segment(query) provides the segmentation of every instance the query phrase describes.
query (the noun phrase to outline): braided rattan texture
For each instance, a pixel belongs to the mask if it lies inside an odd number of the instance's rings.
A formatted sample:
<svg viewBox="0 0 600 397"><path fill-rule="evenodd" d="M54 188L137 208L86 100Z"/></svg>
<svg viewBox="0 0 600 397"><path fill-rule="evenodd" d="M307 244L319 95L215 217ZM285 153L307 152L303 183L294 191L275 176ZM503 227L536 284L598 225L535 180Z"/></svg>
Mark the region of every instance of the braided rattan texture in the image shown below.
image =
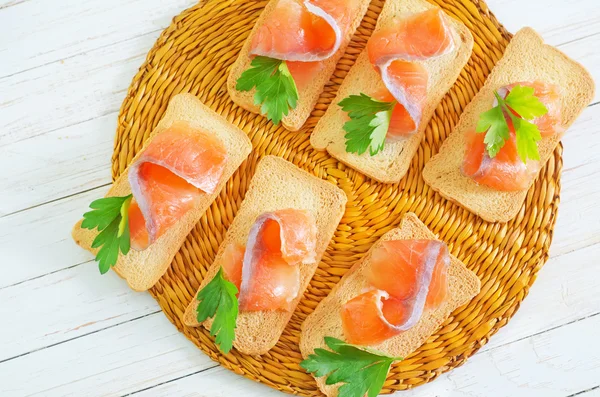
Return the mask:
<svg viewBox="0 0 600 397"><path fill-rule="evenodd" d="M283 391L308 396L320 395L313 378L298 367L301 357L298 347L300 324L350 267L383 234L397 225L403 213L411 210L448 244L452 252L478 274L482 284L481 293L466 306L456 310L427 342L403 361L393 366L383 389L384 393L407 389L430 381L440 374L462 364L514 315L547 258L559 200L562 145L557 149L528 195L525 206L514 220L506 224L488 223L435 194L424 184L421 174L425 162L436 152L457 121L463 109L483 84L488 73L501 56L511 37L480 0L434 0L449 14L465 23L475 38L473 55L454 86L438 107L407 175L396 185L378 184L340 163L325 153L313 150L309 143L309 135L372 32L384 1L373 0L368 12L304 128L298 132L290 132L234 105L226 91L227 72L267 1L261 0L208 0L185 11L162 33L134 78L120 111L113 160L113 178L122 172L163 115L170 98L177 93L190 92L245 131L252 140L254 150L185 241L169 270L151 291L169 320L204 352L230 370ZM180 320L186 306L193 297L239 207L259 159L266 154L278 155L342 188L349 198L346 212L311 283L277 345L267 354L260 357L244 355L234 350L226 355L220 354L205 328L185 328Z"/></svg>

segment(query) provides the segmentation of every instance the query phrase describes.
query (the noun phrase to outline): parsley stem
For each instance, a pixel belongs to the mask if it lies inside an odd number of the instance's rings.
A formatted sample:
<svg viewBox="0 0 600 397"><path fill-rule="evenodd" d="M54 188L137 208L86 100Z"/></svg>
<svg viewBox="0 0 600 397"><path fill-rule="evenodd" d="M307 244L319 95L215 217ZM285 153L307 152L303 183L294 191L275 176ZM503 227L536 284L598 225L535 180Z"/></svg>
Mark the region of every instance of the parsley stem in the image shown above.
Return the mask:
<svg viewBox="0 0 600 397"><path fill-rule="evenodd" d="M511 120L513 125L513 129L516 130L517 123L518 123L517 119L518 119L513 113L512 111L506 103L506 101L499 95L497 91L494 91L494 94L502 111L508 115Z"/></svg>
<svg viewBox="0 0 600 397"><path fill-rule="evenodd" d="M128 213L129 209L132 199L132 194L128 194L130 195L126 196L125 200L121 206L120 210L121 220L119 224L118 232L117 237L122 237L125 231L125 228L128 227Z"/></svg>

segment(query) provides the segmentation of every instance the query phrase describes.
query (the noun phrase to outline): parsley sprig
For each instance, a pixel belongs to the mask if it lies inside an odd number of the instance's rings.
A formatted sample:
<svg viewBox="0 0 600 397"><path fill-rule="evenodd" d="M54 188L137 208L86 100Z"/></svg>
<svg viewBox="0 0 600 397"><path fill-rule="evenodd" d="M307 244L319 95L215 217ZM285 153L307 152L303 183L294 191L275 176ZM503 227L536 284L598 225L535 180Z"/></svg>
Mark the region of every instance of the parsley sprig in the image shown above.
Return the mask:
<svg viewBox="0 0 600 397"><path fill-rule="evenodd" d="M507 115L511 121L515 131L518 155L525 164L528 159L539 160L539 155L537 142L542 139L538 127L530 121L547 113L548 109L534 94L534 89L531 87L515 85L505 99L495 90L494 95L498 103L495 107L481 114L476 129L477 133L486 133L484 140L488 154L491 158L495 157L510 137ZM515 115L513 111L519 115Z"/></svg>
<svg viewBox="0 0 600 397"><path fill-rule="evenodd" d="M100 248L95 258L99 265L100 274L105 274L117 262L119 251L125 256L130 250L130 236L128 218L128 210L132 198L132 194L122 197L106 197L93 201L90 205L91 211L87 212L83 215L84 219L81 225L82 228L92 230L97 228L99 233L93 241L91 247L94 248Z"/></svg>
<svg viewBox="0 0 600 397"><path fill-rule="evenodd" d="M278 125L284 116L288 115L290 109L295 109L298 99L298 91L293 78L287 66L285 61L262 56L256 56L251 63L251 68L243 72L237 82L236 89L240 91L249 91L255 87L254 103L261 106L261 113Z"/></svg>
<svg viewBox="0 0 600 397"><path fill-rule="evenodd" d="M232 283L224 278L223 271L221 267L214 278L198 293L197 298L199 302L197 309L197 320L200 324L209 318L213 318L213 322L210 330L210 334L216 337L216 343L222 352L227 353L231 350L235 334L236 322L239 310L237 295L238 291L237 287Z"/></svg>
<svg viewBox="0 0 600 397"><path fill-rule="evenodd" d="M346 151L350 153L356 153L360 155L369 150L370 155L372 156L383 150L386 136L390 123L392 112L396 102L385 102L376 100L361 92L360 95L351 95L340 102L339 103L343 110L348 113L350 120L345 123L343 128L346 132Z"/></svg>
<svg viewBox="0 0 600 397"><path fill-rule="evenodd" d="M326 385L332 385L340 382L345 383L339 388L338 397L362 397L367 393L369 397L376 397L382 388L391 364L395 361L403 359L398 357L391 357L378 352L348 344L338 339L331 337L325 337L325 342L332 351L318 348L305 360L300 363L303 368L317 377L327 376Z"/></svg>

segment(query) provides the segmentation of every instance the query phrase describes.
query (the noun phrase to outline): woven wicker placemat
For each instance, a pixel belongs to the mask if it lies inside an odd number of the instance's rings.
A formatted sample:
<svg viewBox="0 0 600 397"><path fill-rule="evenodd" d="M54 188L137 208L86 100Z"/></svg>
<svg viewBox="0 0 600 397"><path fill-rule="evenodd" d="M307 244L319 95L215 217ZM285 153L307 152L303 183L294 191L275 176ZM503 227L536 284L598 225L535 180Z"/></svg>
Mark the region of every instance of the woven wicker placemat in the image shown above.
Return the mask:
<svg viewBox="0 0 600 397"><path fill-rule="evenodd" d="M424 164L439 148L452 129L463 109L483 84L487 75L501 56L511 37L480 0L435 0L447 13L465 23L475 38L473 55L454 86L438 107L407 175L396 185L377 184L324 153L313 150L308 142L311 131L334 97L337 89L372 32L384 1L373 0L368 12L304 128L298 132L290 132L234 105L226 91L227 72L267 1L261 0L208 0L181 13L161 35L133 80L120 111L113 160L113 178L123 171L162 116L171 97L177 93L190 92L245 131L252 140L254 150L186 240L167 273L150 292L171 322L204 352L230 370L283 391L309 396L320 395L313 378L298 367L301 357L298 347L300 324L350 267L383 234L398 224L403 213L412 211L448 244L452 252L480 277L482 284L481 293L466 306L456 310L427 342L403 361L393 366L383 389L384 393L410 388L430 381L443 372L462 364L513 316L547 258L559 200L562 145L558 147L528 195L526 203L516 218L507 224L488 223L440 197L425 185L421 175ZM241 354L234 349L227 355L220 354L205 328L185 328L180 319L188 302L192 299L240 205L259 159L266 154L281 156L310 172L337 185L348 194L347 210L310 285L278 343L268 354L258 357Z"/></svg>

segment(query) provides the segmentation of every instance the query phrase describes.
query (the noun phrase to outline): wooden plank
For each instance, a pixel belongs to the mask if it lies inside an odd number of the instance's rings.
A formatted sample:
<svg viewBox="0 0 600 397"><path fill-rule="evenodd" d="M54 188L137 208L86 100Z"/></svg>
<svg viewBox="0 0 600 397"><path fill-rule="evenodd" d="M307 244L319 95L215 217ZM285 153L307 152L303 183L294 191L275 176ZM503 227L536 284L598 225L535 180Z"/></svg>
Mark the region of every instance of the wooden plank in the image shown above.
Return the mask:
<svg viewBox="0 0 600 397"><path fill-rule="evenodd" d="M561 255L600 242L600 206L597 205L597 201L600 196L600 186L595 181L600 170L600 126L598 122L600 118L600 105L596 105L586 109L571 129L567 131L563 139L564 148L563 163L563 170L561 178L561 202L559 206L557 223L554 230L553 242L550 251L551 256Z"/></svg>
<svg viewBox="0 0 600 397"><path fill-rule="evenodd" d="M598 205L600 194L600 186L595 182L600 168L600 163L596 163L577 168L564 173L562 180L561 203L559 207L558 219L554 230L553 243L550 250L550 256L562 255L591 245L600 243L600 209Z"/></svg>
<svg viewBox="0 0 600 397"><path fill-rule="evenodd" d="M466 364L443 375L431 383L406 392L401 392L403 396L413 397L436 396L501 396L524 397L540 396L549 397L563 397L597 386L599 377L600 348L596 342L596 330L600 325L600 315L566 326L479 354L471 358ZM284 396L266 387L242 378L222 368L216 368L169 382L136 394L140 396L190 396L200 391L204 395L218 397L243 395L248 397L259 396ZM584 397L592 397L596 391L592 391Z"/></svg>
<svg viewBox="0 0 600 397"><path fill-rule="evenodd" d="M15 396L38 393L47 396L73 394L93 396L97 395L124 394L158 385L173 379L186 377L147 391L148 395L183 395L195 387L208 395L237 395L236 391L244 390L250 396L268 392L268 388L216 370L194 373L215 365L171 326L161 314L156 314L100 332L8 361L0 363L0 393ZM409 396L438 395L450 391L467 395L497 395L526 396L539 395L561 397L597 386L600 357L600 346L595 343L597 330L600 325L600 314L583 320L477 354L464 365L441 377L433 383L405 393Z"/></svg>
<svg viewBox="0 0 600 397"><path fill-rule="evenodd" d="M593 0L549 1L541 0L486 0L487 5L497 18L509 31L514 32L525 26L530 26L539 31L551 45L558 45L578 39L600 33L600 19L598 15L598 3Z"/></svg>
<svg viewBox="0 0 600 397"><path fill-rule="evenodd" d="M565 168L561 178L561 203L559 207L558 218L554 231L553 242L550 252L552 256L561 255L600 242L600 207L597 203L600 192L600 186L595 181L600 170L600 159L598 153L600 146L600 129L598 125L599 116L592 113L587 113L582 123L589 127L568 131L565 137L564 164Z"/></svg>
<svg viewBox="0 0 600 397"><path fill-rule="evenodd" d="M132 78L142 63L159 33L148 34L58 62L0 79L0 91L4 100L0 103L0 120L2 120L2 133L0 137L0 146L40 135L44 133L76 124L118 111Z"/></svg>
<svg viewBox="0 0 600 397"><path fill-rule="evenodd" d="M90 0L86 1L62 0L60 6L40 1L9 1L0 3L0 26L4 27L0 39L0 54L11 54L2 58L0 65L0 78L63 59L151 32L157 33L169 25L172 18L186 8L195 4L196 0L174 0L166 2L159 0Z"/></svg>
<svg viewBox="0 0 600 397"><path fill-rule="evenodd" d="M41 135L33 139L26 139L0 148L0 169L12 171L0 175L0 189L3 193L0 205L0 216L101 186L111 182L110 164L113 148L117 116L115 112L95 119Z"/></svg>
<svg viewBox="0 0 600 397"><path fill-rule="evenodd" d="M0 300L5 308L14 308L2 313L3 324L10 324L10 327L0 327L0 362L13 357L88 334L96 331L159 311L159 306L149 294L133 292L113 271L101 277L95 262L91 261L84 264L0 290ZM20 311L16 308L28 308ZM44 326L32 326L37 323Z"/></svg>
<svg viewBox="0 0 600 397"><path fill-rule="evenodd" d="M232 396L255 397L283 397L287 395L280 392L274 389L250 380L224 368L219 366L178 379L150 388L134 394L137 397L186 397L196 396L199 391L208 397L227 397Z"/></svg>
<svg viewBox="0 0 600 397"><path fill-rule="evenodd" d="M133 322L126 323L30 354L0 363L0 395L16 397L37 394L48 397L69 395L91 396L123 395L216 365L173 327L163 315L158 313Z"/></svg>
<svg viewBox="0 0 600 397"><path fill-rule="evenodd" d="M56 201L5 217L0 218L0 250L4 264L15 264L10 266L10 271L4 272L0 280L0 288L21 282L82 263L93 259L93 255L77 246L71 238L71 230L74 225L88 208L89 203L95 199L103 196L108 190L108 185L88 192Z"/></svg>
<svg viewBox="0 0 600 397"><path fill-rule="evenodd" d="M405 393L406 397L417 396L431 396L444 395L449 391L462 396L494 396L498 395L516 397L542 396L547 397L563 397L598 386L600 375L600 346L597 342L597 330L600 325L600 314L592 317L482 353L473 357L463 366L427 385Z"/></svg>
<svg viewBox="0 0 600 397"><path fill-rule="evenodd" d="M83 2L70 0L61 2L61 6L48 9L40 5L40 1L8 1L0 3L0 26L8 27L0 38L0 52L11 53L0 65L0 77L16 73L43 65L133 37L162 29L168 25L172 17L176 15L182 10L194 4L195 0L181 0L164 3L159 0L130 0L125 2L117 0L94 0ZM520 26L530 25L547 35L553 44L559 44L600 32L599 21L594 16L594 1L561 2L552 7L561 18L548 18L548 14L539 10L548 10L547 2L536 0L524 4L516 0L490 0L488 5L505 24L509 30L516 31ZM28 18L19 18L26 14Z"/></svg>
<svg viewBox="0 0 600 397"><path fill-rule="evenodd" d="M141 63L158 33L154 32L67 59L63 62L56 62L0 80L0 90L8 101L0 104L0 117L6 125L0 138L1 145L88 120L118 109L131 78ZM560 47L575 59L579 60L593 72L597 80L600 76L600 55L594 50L595 38L589 37ZM39 110L32 114L31 109Z"/></svg>
<svg viewBox="0 0 600 397"><path fill-rule="evenodd" d="M600 163L600 126L598 122L600 119L600 103L585 109L570 129L565 132L562 141L564 149L563 152L563 176L567 175L571 171L586 165Z"/></svg>
<svg viewBox="0 0 600 397"><path fill-rule="evenodd" d="M574 321L600 313L600 296L597 292L600 281L600 272L595 270L600 253L600 243L556 258L551 258L541 270L526 299L522 302L519 310L510 321L510 323L499 331L481 351L486 351L525 338Z"/></svg>
<svg viewBox="0 0 600 397"><path fill-rule="evenodd" d="M568 56L580 63L586 68L587 68L596 84L597 86L600 81L600 54L595 49L600 39L600 30L597 34L558 45L558 48ZM595 96L591 103L598 103L600 100L600 90L596 88ZM600 26L600 18L596 16L597 26ZM565 5L570 3L564 2Z"/></svg>

